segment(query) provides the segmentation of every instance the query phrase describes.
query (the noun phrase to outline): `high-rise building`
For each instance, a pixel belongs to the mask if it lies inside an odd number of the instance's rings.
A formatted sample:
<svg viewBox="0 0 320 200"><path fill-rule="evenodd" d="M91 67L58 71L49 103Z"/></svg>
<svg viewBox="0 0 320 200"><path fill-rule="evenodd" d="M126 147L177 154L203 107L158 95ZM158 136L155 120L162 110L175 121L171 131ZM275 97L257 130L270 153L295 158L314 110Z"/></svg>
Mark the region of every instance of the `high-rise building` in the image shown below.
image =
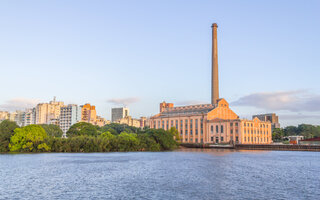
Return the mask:
<svg viewBox="0 0 320 200"><path fill-rule="evenodd" d="M36 120L36 109L34 108L30 109L27 109L24 113L23 111L22 118L22 126L27 126L33 124L35 124Z"/></svg>
<svg viewBox="0 0 320 200"><path fill-rule="evenodd" d="M63 105L64 107L64 103L62 102L58 102L54 97L53 101L51 101L48 103L41 103L36 106L36 124L46 124L57 123L58 120L60 116L60 110Z"/></svg>
<svg viewBox="0 0 320 200"><path fill-rule="evenodd" d="M115 122L121 119L129 116L129 108L123 107L119 107L121 108L112 108L112 122Z"/></svg>
<svg viewBox="0 0 320 200"><path fill-rule="evenodd" d="M77 105L73 104L69 104L69 105L61 107L59 123L59 125L65 136L66 133L72 125L80 121L81 121L81 107L80 107Z"/></svg>
<svg viewBox="0 0 320 200"><path fill-rule="evenodd" d="M95 124L97 119L96 111L95 106L92 105L92 106L88 103L86 104L81 106L82 111L81 112L81 121L83 122L92 123L90 124Z"/></svg>
<svg viewBox="0 0 320 200"><path fill-rule="evenodd" d="M269 114L265 114L253 115L252 117L253 119L257 117L259 120L263 121L267 121L271 122L272 130L273 132L273 129L278 128L280 128L280 125L278 116L274 113L267 113Z"/></svg>

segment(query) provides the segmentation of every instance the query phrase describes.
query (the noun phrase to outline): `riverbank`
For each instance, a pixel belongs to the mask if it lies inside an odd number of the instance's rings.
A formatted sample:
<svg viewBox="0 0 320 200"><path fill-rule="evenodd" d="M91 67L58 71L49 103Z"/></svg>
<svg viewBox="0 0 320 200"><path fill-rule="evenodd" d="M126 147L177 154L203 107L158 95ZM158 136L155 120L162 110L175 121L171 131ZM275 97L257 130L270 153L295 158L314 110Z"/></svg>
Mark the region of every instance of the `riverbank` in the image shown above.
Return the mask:
<svg viewBox="0 0 320 200"><path fill-rule="evenodd" d="M315 151L320 152L320 145L285 145L287 144L279 145L274 145L272 144L268 145L264 145L238 144L232 145L226 144L222 145L210 144L196 144L186 143L182 143L181 146L187 148L214 148L227 149L246 150L260 150L289 151Z"/></svg>

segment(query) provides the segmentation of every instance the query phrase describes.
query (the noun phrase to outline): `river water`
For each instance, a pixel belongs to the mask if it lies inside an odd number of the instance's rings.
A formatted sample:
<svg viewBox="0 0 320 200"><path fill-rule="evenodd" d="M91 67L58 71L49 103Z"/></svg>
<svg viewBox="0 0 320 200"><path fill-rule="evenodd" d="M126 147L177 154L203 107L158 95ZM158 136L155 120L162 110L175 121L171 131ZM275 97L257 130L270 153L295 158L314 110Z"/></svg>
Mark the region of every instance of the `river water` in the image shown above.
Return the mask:
<svg viewBox="0 0 320 200"><path fill-rule="evenodd" d="M266 151L242 151L207 149L188 149L172 152L143 152L121 153L75 153L23 154L0 154L0 199L142 199L270 199L320 199L320 152Z"/></svg>

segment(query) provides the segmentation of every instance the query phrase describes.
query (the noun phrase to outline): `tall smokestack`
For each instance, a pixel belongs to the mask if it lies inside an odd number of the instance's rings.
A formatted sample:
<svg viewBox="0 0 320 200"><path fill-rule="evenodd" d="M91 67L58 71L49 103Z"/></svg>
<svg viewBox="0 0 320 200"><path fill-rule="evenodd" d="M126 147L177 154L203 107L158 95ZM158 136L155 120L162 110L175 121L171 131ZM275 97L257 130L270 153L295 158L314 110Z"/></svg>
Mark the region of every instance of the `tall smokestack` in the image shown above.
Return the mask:
<svg viewBox="0 0 320 200"><path fill-rule="evenodd" d="M218 69L218 56L217 37L217 29L218 27L216 23L213 23L211 27L212 27L212 95L211 104L216 104L218 99L219 99L219 88Z"/></svg>

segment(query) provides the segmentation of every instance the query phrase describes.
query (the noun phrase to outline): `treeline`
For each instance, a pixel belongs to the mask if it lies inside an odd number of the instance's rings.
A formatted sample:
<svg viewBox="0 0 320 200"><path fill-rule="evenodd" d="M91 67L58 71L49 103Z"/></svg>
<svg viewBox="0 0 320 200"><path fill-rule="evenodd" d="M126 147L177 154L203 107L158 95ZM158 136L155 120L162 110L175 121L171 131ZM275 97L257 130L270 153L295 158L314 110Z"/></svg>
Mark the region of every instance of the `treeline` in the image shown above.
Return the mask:
<svg viewBox="0 0 320 200"><path fill-rule="evenodd" d="M273 130L273 136L272 134L273 140L274 141L284 141L286 136L296 136L294 135L304 136L305 139L320 137L320 126L317 126L305 124L301 124L297 126L290 126L283 128L277 128Z"/></svg>
<svg viewBox="0 0 320 200"><path fill-rule="evenodd" d="M178 147L179 135L175 127L168 131L161 129L146 129L142 130L134 127L118 124L109 124L103 127L99 127L88 123L82 122L73 125L67 133L68 138L61 138L62 132L58 126L52 125L31 125L19 128L15 122L6 120L0 123L0 152L99 152L150 151L159 151L172 150Z"/></svg>

